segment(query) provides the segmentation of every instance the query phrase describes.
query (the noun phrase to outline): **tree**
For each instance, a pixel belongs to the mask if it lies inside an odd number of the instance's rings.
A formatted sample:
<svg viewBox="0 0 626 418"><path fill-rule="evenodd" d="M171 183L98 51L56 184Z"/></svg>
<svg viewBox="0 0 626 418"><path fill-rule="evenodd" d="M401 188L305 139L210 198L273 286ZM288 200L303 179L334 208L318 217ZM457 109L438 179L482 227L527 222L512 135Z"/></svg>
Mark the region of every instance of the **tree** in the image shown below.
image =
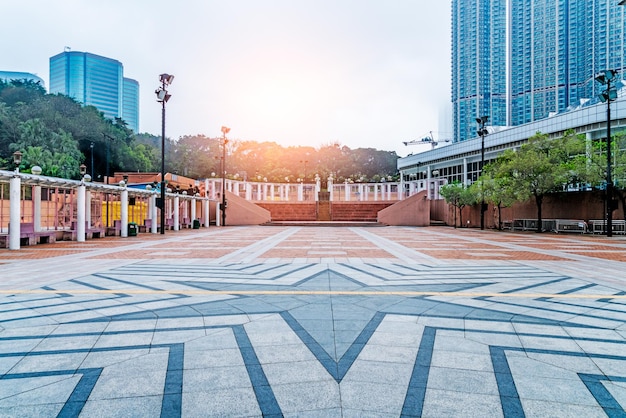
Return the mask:
<svg viewBox="0 0 626 418"><path fill-rule="evenodd" d="M482 202L483 198L485 202L491 204L497 208L498 214L497 229L502 230L502 218L501 211L503 207L509 207L519 200L517 190L513 187L513 183L509 177L494 177L490 166L486 166L484 171L479 180L473 183L470 187L471 192L476 196L476 200Z"/></svg>
<svg viewBox="0 0 626 418"><path fill-rule="evenodd" d="M545 134L537 133L517 150L511 149L505 151L493 164L493 174L495 178L509 189L515 190L516 200L523 201L533 198L537 207L537 232L542 232L542 203L546 194L562 190L566 185L578 181L586 181L588 174L585 151L585 144L583 138L568 131L563 137L551 139Z"/></svg>
<svg viewBox="0 0 626 418"><path fill-rule="evenodd" d="M460 182L453 182L441 186L440 193L443 196L447 203L452 205L455 207L454 218L454 227L457 228L457 220L456 216L458 208L460 220L460 225L463 226L462 209L466 206L476 204L476 194Z"/></svg>

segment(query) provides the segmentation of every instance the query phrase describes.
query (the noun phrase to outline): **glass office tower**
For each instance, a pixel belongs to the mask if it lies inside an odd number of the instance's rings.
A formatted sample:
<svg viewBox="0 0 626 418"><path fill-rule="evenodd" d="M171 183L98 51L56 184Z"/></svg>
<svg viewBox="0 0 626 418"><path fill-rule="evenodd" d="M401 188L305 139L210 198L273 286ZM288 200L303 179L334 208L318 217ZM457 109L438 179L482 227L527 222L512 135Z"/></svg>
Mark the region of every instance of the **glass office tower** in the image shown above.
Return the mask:
<svg viewBox="0 0 626 418"><path fill-rule="evenodd" d="M119 61L89 53L72 51L65 51L50 58L50 93L59 93L69 96L86 105L92 105L99 109L109 119L122 118L127 122L129 128L138 131L138 84L132 87L132 83L124 83L123 66ZM125 101L124 88L126 84L133 89L129 94L129 101L136 100L134 106L126 105L128 111L124 114ZM131 125L130 121L134 121L135 126Z"/></svg>
<svg viewBox="0 0 626 418"><path fill-rule="evenodd" d="M625 66L626 46L624 39L625 6L617 6L618 0L504 0L453 0L452 25L452 102L454 106L455 140L460 141L475 137L475 116L490 115L489 125L514 126L542 119L596 99L601 87L594 80L595 74L606 69L617 69L622 79Z"/></svg>
<svg viewBox="0 0 626 418"><path fill-rule="evenodd" d="M126 122L128 127L138 134L139 130L139 83L135 80L125 77L123 80L123 94L122 115L122 119Z"/></svg>

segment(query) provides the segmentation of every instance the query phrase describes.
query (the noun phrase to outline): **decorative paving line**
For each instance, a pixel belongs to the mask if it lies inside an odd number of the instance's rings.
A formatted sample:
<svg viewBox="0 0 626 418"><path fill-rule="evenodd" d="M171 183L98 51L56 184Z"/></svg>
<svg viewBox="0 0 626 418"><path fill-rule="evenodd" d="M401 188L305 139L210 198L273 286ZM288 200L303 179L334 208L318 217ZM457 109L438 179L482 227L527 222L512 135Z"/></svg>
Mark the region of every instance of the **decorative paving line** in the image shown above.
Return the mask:
<svg viewBox="0 0 626 418"><path fill-rule="evenodd" d="M401 413L401 417L421 417L423 410L424 403L433 351L435 342L436 332L435 328L426 326L423 331L422 337L407 390Z"/></svg>
<svg viewBox="0 0 626 418"><path fill-rule="evenodd" d="M155 344L153 345L145 345L114 347L74 349L5 353L0 353L0 358L57 355L83 353L95 353L163 348L168 348L170 352L165 381L164 392L161 417L180 417L180 407L182 403L182 386L183 344ZM60 375L74 375L79 374L83 375L58 415L60 417L77 417L87 401L104 368L78 369L71 370L58 370L24 373L7 374L0 376L0 380L42 377Z"/></svg>
<svg viewBox="0 0 626 418"><path fill-rule="evenodd" d="M121 297L129 297L133 295L173 295L182 297L193 296L210 296L221 295L244 296L292 296L296 295L311 296L388 296L421 297L430 296L460 298L490 298L533 299L539 301L547 301L551 299L588 299L599 300L599 298L606 298L606 294L533 293L508 293L486 292L442 291L406 291L392 290L386 291L374 290L244 290L231 289L227 290L198 290L180 289L158 290L147 289L129 290L121 290L95 289L91 290L87 289L45 289L16 289L0 290L0 294L15 295L21 295L54 294L65 297L69 297L77 295L115 295ZM626 300L626 294L613 294L610 299ZM444 284L438 285L434 284L429 287L450 287ZM467 284L463 287L475 287L483 285ZM401 286L411 287L420 286L413 284L405 284ZM187 285L202 287L196 283L187 283ZM581 305L571 305L582 307Z"/></svg>
<svg viewBox="0 0 626 418"><path fill-rule="evenodd" d="M622 361L626 361L626 357L607 354L585 353L554 350L498 346L489 346L490 352L505 418L524 416L523 409L506 356L507 351L553 355L559 355L573 357L606 359ZM602 407L609 417L626 417L626 412L610 393L605 388L599 389L601 380L626 381L626 377L616 376L600 376L578 373L579 376L597 402Z"/></svg>
<svg viewBox="0 0 626 418"><path fill-rule="evenodd" d="M626 377L618 376L612 376L578 373L578 375L600 405L609 418L622 418L626 417L626 412L601 382L603 381L622 382L626 382Z"/></svg>
<svg viewBox="0 0 626 418"><path fill-rule="evenodd" d="M68 375L72 376L77 375L82 376L57 416L60 417L78 417L80 413L91 393L103 369L101 368L84 368L86 369L62 370L40 372L5 374L0 376L0 380L11 380L18 379Z"/></svg>
<svg viewBox="0 0 626 418"><path fill-rule="evenodd" d="M242 325L234 325L232 330L243 358L245 366L252 384L253 389L260 409L262 413L263 417L278 417L282 416L282 412L279 406L272 389L269 383L250 340Z"/></svg>

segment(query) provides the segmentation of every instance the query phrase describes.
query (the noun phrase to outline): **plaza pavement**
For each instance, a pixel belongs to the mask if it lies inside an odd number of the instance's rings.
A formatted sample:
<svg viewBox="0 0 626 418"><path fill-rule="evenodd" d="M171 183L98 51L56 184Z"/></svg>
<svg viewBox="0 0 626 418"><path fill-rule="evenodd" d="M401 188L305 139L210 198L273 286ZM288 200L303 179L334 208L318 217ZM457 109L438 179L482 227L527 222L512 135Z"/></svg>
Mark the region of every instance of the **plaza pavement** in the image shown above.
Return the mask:
<svg viewBox="0 0 626 418"><path fill-rule="evenodd" d="M24 247L18 251L0 250L0 417L195 417L216 416L239 417L279 416L298 417L625 417L626 395L626 238L593 236L498 232L436 227L271 227L253 226L188 230L125 238L107 238Z"/></svg>

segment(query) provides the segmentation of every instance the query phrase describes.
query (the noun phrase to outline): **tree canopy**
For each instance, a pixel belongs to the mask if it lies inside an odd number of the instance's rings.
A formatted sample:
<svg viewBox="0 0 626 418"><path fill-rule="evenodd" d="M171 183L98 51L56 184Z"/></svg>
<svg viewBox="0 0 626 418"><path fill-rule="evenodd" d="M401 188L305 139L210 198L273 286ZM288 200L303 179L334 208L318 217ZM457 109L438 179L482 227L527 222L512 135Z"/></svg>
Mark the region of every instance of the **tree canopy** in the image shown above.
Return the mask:
<svg viewBox="0 0 626 418"><path fill-rule="evenodd" d="M6 82L0 80L0 167L9 167L12 152L19 150L23 153L23 164L27 171L33 165L41 165L44 175L78 178L80 164L85 163L88 173L94 172L94 181L100 181L108 174L121 171L161 172L161 137L146 133L136 134L127 128L124 120L108 120L94 106L84 106L67 96L47 94L40 84L26 80L13 80ZM397 153L361 148L353 150L338 143L333 143L316 148L310 146L284 147L274 142L258 142L250 140L232 139L227 143L225 171L230 178L278 182L304 180L311 182L317 173L324 180L332 173L337 181L375 181L390 176L397 178ZM220 175L223 151L220 138L210 138L203 135L184 136L176 140L165 138L165 171L194 178L203 178Z"/></svg>

